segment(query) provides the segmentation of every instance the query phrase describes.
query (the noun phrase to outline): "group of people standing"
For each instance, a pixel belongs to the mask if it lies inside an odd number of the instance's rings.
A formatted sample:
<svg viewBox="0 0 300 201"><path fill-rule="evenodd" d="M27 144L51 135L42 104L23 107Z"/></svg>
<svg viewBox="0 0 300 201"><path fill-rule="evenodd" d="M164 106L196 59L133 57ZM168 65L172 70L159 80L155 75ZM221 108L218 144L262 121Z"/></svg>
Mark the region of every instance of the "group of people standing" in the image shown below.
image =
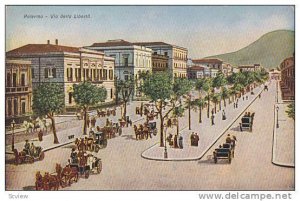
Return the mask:
<svg viewBox="0 0 300 201"><path fill-rule="evenodd" d="M169 134L168 138L167 136L167 140L168 142L170 147L183 149L183 138L181 134L177 135L176 133L174 136L171 134Z"/></svg>

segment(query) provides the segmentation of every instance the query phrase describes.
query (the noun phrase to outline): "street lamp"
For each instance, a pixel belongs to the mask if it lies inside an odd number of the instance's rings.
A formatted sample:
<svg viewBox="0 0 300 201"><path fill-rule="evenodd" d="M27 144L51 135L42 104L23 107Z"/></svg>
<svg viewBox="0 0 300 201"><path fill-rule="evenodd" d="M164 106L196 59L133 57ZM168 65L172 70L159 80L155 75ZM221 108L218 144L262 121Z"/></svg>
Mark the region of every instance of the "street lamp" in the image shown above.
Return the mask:
<svg viewBox="0 0 300 201"><path fill-rule="evenodd" d="M14 120L11 122L12 132L12 151L14 151L14 130L15 124L16 124Z"/></svg>
<svg viewBox="0 0 300 201"><path fill-rule="evenodd" d="M278 116L279 106L276 107L277 115L277 119L276 128L279 128L279 123Z"/></svg>
<svg viewBox="0 0 300 201"><path fill-rule="evenodd" d="M167 159L168 158L167 149L167 125L164 125L165 139L164 153L164 158Z"/></svg>

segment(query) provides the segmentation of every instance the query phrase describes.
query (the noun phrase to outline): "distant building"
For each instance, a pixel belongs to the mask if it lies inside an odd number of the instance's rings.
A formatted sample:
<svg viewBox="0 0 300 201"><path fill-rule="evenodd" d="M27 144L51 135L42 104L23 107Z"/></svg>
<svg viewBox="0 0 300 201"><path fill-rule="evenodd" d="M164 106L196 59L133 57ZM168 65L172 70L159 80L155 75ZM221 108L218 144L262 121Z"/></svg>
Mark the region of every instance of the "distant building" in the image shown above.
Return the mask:
<svg viewBox="0 0 300 201"><path fill-rule="evenodd" d="M86 48L97 51L104 52L106 56L109 56L115 58L115 74L117 79L126 80L133 78L136 80L139 80L141 72L152 72L152 49L139 45L120 39L121 40L110 40L106 42L99 43L95 43L90 46L86 47ZM137 90L140 85L138 81L134 91L133 97L139 97L143 95Z"/></svg>
<svg viewBox="0 0 300 201"><path fill-rule="evenodd" d="M204 67L200 66L194 66L187 68L187 73L188 79L199 79L204 78Z"/></svg>
<svg viewBox="0 0 300 201"><path fill-rule="evenodd" d="M269 71L269 79L277 80L281 80L281 72L275 69L273 69Z"/></svg>
<svg viewBox="0 0 300 201"><path fill-rule="evenodd" d="M281 74L281 80L280 84L282 93L282 99L285 100L294 100L295 98L295 59L294 55L291 57L287 58L280 64Z"/></svg>
<svg viewBox="0 0 300 201"><path fill-rule="evenodd" d="M233 66L231 64L227 63L223 62L225 63L222 63L222 73L226 76L230 76L232 74L233 70Z"/></svg>
<svg viewBox="0 0 300 201"><path fill-rule="evenodd" d="M162 42L138 42L133 44L138 45L144 46L148 48L151 48L154 54L163 55L168 56L169 60L168 61L168 68L174 77L180 77L184 78L187 77L187 60L188 50L185 48L170 44Z"/></svg>
<svg viewBox="0 0 300 201"><path fill-rule="evenodd" d="M32 87L31 62L24 60L15 60L7 59L5 63L5 113L6 125L9 125L13 119L17 123L22 122L22 118L28 116L32 111Z"/></svg>
<svg viewBox="0 0 300 201"><path fill-rule="evenodd" d="M66 108L75 106L76 105L73 98L73 84L77 84L85 81L89 81L97 86L104 86L107 91L107 98L104 102L109 102L113 101L115 92L114 81L114 58L104 57L104 53L83 48L64 46L58 45L58 39L55 44L50 44L49 39L46 44L29 44L10 51L6 54L7 58L27 60L31 62L32 76L32 83L34 88L41 83L59 83L63 88L65 95L65 104Z"/></svg>
<svg viewBox="0 0 300 201"><path fill-rule="evenodd" d="M251 65L242 65L238 66L239 71L242 72L248 71L252 71L252 72L261 70L263 68L259 65L261 64L255 64Z"/></svg>
<svg viewBox="0 0 300 201"><path fill-rule="evenodd" d="M168 62L169 64L168 60L169 60L168 56L162 55L156 54L158 53L153 53L152 56L152 71L155 72L167 72L168 70Z"/></svg>
<svg viewBox="0 0 300 201"><path fill-rule="evenodd" d="M223 61L218 59L212 58L205 58L201 59L193 59L192 61L195 65L199 65L204 66L215 69L222 71L222 67Z"/></svg>

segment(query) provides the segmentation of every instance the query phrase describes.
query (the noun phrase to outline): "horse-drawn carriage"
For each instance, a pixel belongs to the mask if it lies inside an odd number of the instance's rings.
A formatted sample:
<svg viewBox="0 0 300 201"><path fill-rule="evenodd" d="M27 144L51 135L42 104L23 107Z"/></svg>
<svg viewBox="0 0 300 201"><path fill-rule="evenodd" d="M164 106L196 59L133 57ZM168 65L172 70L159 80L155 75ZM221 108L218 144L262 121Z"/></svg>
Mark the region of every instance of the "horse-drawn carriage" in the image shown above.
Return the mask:
<svg viewBox="0 0 300 201"><path fill-rule="evenodd" d="M154 122L144 123L143 125L141 124L138 125L140 126L134 125L134 129L136 137L136 140L141 139L148 139L149 137L152 138L152 133L155 136L157 133L156 122L152 121Z"/></svg>
<svg viewBox="0 0 300 201"><path fill-rule="evenodd" d="M114 109L108 109L105 111L98 109L97 108L97 113L98 117L103 117L108 116L109 117L111 115L116 116L116 108L112 108Z"/></svg>
<svg viewBox="0 0 300 201"><path fill-rule="evenodd" d="M101 131L96 133L92 132L90 133L90 137L80 138L76 138L75 143L76 146L79 151L93 151L97 153L98 153L100 149L108 147L107 146L108 142L106 136L104 132Z"/></svg>
<svg viewBox="0 0 300 201"><path fill-rule="evenodd" d="M241 131L248 130L251 132L252 132L252 130L254 118L255 113L246 112L246 114L241 118L240 129Z"/></svg>
<svg viewBox="0 0 300 201"><path fill-rule="evenodd" d="M24 163L32 163L36 161L40 161L43 160L45 155L43 149L42 151L42 147L38 146L34 148L36 149L32 151L27 150L23 150L19 152L18 153L17 149L14 149L15 163L16 165Z"/></svg>
<svg viewBox="0 0 300 201"><path fill-rule="evenodd" d="M228 135L228 136L225 143L214 150L213 155L214 162L217 163L218 159L227 159L230 164L233 157L234 159L234 155L236 143L237 140L235 136L230 137L230 135Z"/></svg>
<svg viewBox="0 0 300 201"><path fill-rule="evenodd" d="M80 175L87 179L88 178L90 174L100 174L100 173L102 170L102 163L101 159L96 157L92 155L88 156L84 156L79 159L78 163L71 163L70 166L72 169L76 169L79 174Z"/></svg>

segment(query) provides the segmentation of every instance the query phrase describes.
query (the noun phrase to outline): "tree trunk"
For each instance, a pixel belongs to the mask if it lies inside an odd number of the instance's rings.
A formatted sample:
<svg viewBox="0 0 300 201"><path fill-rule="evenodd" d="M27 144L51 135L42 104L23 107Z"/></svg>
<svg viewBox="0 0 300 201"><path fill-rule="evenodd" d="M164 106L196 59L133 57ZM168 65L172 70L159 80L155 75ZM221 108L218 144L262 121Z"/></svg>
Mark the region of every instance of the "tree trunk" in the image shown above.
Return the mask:
<svg viewBox="0 0 300 201"><path fill-rule="evenodd" d="M215 102L215 106L214 111L215 109L215 115L217 111L217 102Z"/></svg>
<svg viewBox="0 0 300 201"><path fill-rule="evenodd" d="M191 130L191 107L190 103L191 105L190 101L188 106L189 118L189 130Z"/></svg>
<svg viewBox="0 0 300 201"><path fill-rule="evenodd" d="M210 116L209 113L210 115L210 97L208 95L208 99L207 110L207 118L211 117Z"/></svg>
<svg viewBox="0 0 300 201"><path fill-rule="evenodd" d="M220 112L222 109L222 105L221 107L222 103L222 100L220 98L219 106Z"/></svg>
<svg viewBox="0 0 300 201"><path fill-rule="evenodd" d="M161 108L159 112L160 118L160 147L164 147L164 141L163 134L164 136L163 129L164 126L163 123L164 118L162 116L162 110Z"/></svg>
<svg viewBox="0 0 300 201"><path fill-rule="evenodd" d="M54 138L54 144L59 144L58 137L57 136L55 124L55 120L53 116L49 116L48 114L48 116L51 120L52 125L52 129Z"/></svg>
<svg viewBox="0 0 300 201"><path fill-rule="evenodd" d="M199 107L199 123L202 123L202 107Z"/></svg>
<svg viewBox="0 0 300 201"><path fill-rule="evenodd" d="M226 106L226 98L223 99L224 105L225 108Z"/></svg>
<svg viewBox="0 0 300 201"><path fill-rule="evenodd" d="M127 102L124 101L124 108L123 115L123 119L126 120L127 106Z"/></svg>
<svg viewBox="0 0 300 201"><path fill-rule="evenodd" d="M179 118L177 116L177 137L179 134Z"/></svg>
<svg viewBox="0 0 300 201"><path fill-rule="evenodd" d="M84 108L84 124L83 131L83 135L87 135L87 131L86 133L87 129L87 110L88 109Z"/></svg>

